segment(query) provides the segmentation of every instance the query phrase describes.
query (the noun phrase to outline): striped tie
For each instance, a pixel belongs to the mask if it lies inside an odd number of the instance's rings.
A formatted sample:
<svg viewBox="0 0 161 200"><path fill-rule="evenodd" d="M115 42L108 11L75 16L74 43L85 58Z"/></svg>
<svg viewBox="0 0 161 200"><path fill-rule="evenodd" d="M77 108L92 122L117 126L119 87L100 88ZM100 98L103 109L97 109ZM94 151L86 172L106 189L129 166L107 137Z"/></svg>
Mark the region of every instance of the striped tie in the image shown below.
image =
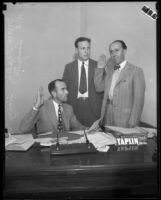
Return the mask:
<svg viewBox="0 0 161 200"><path fill-rule="evenodd" d="M83 94L87 91L86 75L85 69L84 66L84 62L82 62L81 73L80 81L79 92Z"/></svg>
<svg viewBox="0 0 161 200"><path fill-rule="evenodd" d="M63 122L62 117L61 104L59 104L58 107L58 122L57 126L58 132L63 132Z"/></svg>

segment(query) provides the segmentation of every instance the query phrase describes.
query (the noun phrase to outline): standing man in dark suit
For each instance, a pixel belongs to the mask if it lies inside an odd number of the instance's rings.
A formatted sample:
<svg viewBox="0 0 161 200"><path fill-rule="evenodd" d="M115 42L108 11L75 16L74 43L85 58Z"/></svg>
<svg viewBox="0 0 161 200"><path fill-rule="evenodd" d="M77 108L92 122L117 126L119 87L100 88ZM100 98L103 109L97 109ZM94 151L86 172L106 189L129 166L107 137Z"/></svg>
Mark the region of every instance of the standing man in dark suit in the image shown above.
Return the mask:
<svg viewBox="0 0 161 200"><path fill-rule="evenodd" d="M91 40L88 38L82 37L80 37L75 40L75 47L77 58L76 60L66 65L65 68L63 76L63 80L66 82L68 91L69 91L68 99L68 103L73 106L74 112L78 120L84 125L89 127L90 126L100 117L101 108L103 96L103 92L97 93L95 90L94 81L94 77L95 69L97 66L97 62L91 59L90 58L90 54Z"/></svg>
<svg viewBox="0 0 161 200"><path fill-rule="evenodd" d="M111 126L132 127L138 126L141 116L144 104L145 82L143 71L142 69L131 64L125 59L127 48L126 44L121 40L115 40L110 44L109 49L110 54L113 65L106 64L106 60L103 56L99 59L98 63L98 67L95 73L95 84L97 92L104 91L104 97L102 105L101 116L101 121L103 121L103 124Z"/></svg>

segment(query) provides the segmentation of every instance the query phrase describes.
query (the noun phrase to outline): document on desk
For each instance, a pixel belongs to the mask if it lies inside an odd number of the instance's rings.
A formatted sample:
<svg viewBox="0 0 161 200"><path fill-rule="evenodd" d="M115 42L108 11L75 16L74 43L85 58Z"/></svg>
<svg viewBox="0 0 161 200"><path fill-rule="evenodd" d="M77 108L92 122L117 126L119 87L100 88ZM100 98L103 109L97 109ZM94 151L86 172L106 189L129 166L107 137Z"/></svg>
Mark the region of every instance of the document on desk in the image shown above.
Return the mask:
<svg viewBox="0 0 161 200"><path fill-rule="evenodd" d="M92 125L87 131L88 132L97 131L95 130L99 129L99 125L100 119L99 119L95 121Z"/></svg>
<svg viewBox="0 0 161 200"><path fill-rule="evenodd" d="M49 146L53 145L57 143L57 138L38 138L34 140L36 141L34 142L40 143L41 146ZM68 137L63 137L59 138L59 144L67 144L67 141Z"/></svg>
<svg viewBox="0 0 161 200"><path fill-rule="evenodd" d="M136 134L145 133L149 133L147 131L140 127L130 128L126 128L115 126L105 126L105 129L106 127L108 132L108 129L114 131L125 135L128 134Z"/></svg>
<svg viewBox="0 0 161 200"><path fill-rule="evenodd" d="M49 136L53 134L50 130L49 132L45 132L38 135L41 137L42 136Z"/></svg>
<svg viewBox="0 0 161 200"><path fill-rule="evenodd" d="M81 130L77 131L69 131L68 133L80 135L84 135L84 130Z"/></svg>
<svg viewBox="0 0 161 200"><path fill-rule="evenodd" d="M113 135L109 133L99 132L94 132L91 134L87 134L88 139L95 147L95 148L99 150L100 148L102 148L100 149L105 148L110 145L116 144L116 139Z"/></svg>
<svg viewBox="0 0 161 200"><path fill-rule="evenodd" d="M14 138L15 139L11 142L9 142L10 139L9 138L5 138L5 149L9 151L27 151L34 143L35 142L33 138L32 134L25 134L21 135L19 134L18 135L14 135L10 136Z"/></svg>
<svg viewBox="0 0 161 200"><path fill-rule="evenodd" d="M85 143L84 131L82 130L78 131L74 131L61 133L58 135L59 144L68 144L81 143ZM44 133L40 135L35 140L36 143L40 143L41 146L50 146L56 144L57 140L57 139L56 135L52 135L49 137L48 138L49 134Z"/></svg>

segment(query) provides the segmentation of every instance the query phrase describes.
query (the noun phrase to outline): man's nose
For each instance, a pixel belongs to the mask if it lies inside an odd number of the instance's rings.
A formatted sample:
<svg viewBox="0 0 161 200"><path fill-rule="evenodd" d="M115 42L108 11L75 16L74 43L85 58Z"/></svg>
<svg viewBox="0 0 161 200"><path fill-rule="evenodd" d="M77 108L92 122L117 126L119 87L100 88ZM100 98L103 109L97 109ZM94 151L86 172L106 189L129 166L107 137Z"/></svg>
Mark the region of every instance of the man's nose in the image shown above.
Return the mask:
<svg viewBox="0 0 161 200"><path fill-rule="evenodd" d="M85 49L85 52L86 54L90 52L89 51L88 49Z"/></svg>
<svg viewBox="0 0 161 200"><path fill-rule="evenodd" d="M111 56L115 57L117 54L117 52L113 52L113 55Z"/></svg>

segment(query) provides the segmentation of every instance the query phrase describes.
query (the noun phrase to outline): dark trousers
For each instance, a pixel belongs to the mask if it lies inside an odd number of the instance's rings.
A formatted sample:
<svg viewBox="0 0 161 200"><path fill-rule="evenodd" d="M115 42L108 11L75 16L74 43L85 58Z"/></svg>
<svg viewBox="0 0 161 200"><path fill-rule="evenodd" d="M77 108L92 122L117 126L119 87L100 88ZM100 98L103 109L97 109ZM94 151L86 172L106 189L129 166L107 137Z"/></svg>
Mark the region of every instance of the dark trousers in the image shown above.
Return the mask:
<svg viewBox="0 0 161 200"><path fill-rule="evenodd" d="M76 106L74 112L79 122L83 125L89 127L93 124L93 122L97 120L97 117L96 117L91 109L91 106L90 106L88 98L85 98L85 100L82 98L78 98L76 102Z"/></svg>

